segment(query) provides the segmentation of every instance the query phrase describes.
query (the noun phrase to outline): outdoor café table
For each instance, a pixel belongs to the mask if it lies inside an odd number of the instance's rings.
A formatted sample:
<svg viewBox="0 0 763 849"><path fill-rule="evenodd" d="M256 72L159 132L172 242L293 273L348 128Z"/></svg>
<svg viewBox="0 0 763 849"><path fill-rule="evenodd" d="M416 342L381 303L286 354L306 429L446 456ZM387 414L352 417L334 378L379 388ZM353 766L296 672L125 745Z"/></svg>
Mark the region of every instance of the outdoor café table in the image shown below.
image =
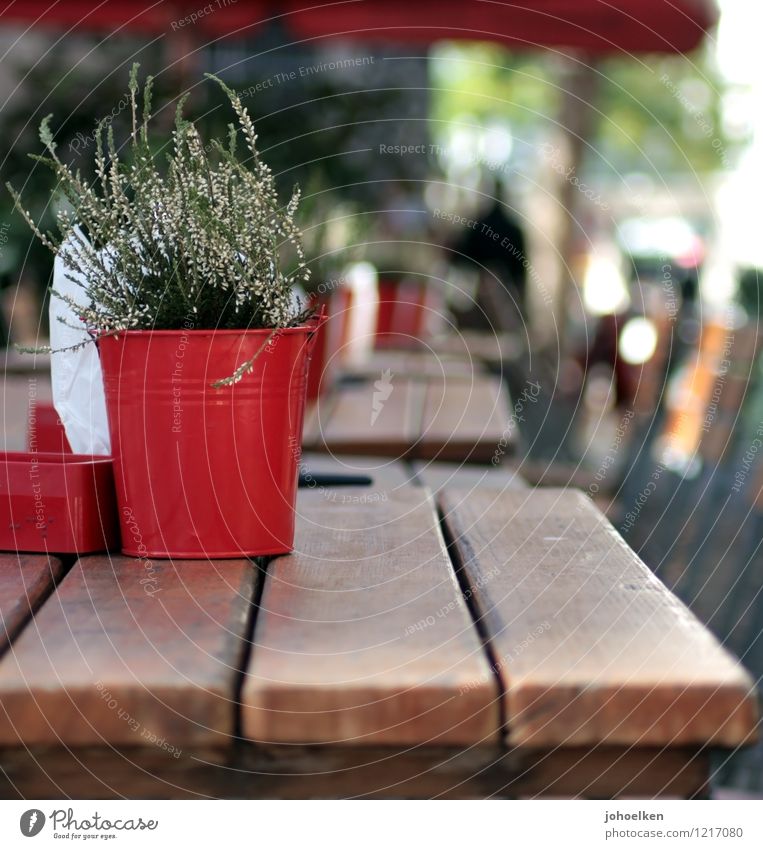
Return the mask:
<svg viewBox="0 0 763 849"><path fill-rule="evenodd" d="M499 370L518 358L522 353L524 346L523 335L519 333L479 330L463 329L455 333L450 332L427 339L427 349L441 359L463 359Z"/></svg>
<svg viewBox="0 0 763 849"><path fill-rule="evenodd" d="M420 349L409 350L389 349L373 351L354 362L348 362L341 367L344 375L377 379L387 369L395 375L404 375L408 377L467 376L486 373L481 359L472 358L467 351L462 351L460 355L440 354L426 346Z"/></svg>
<svg viewBox="0 0 763 849"><path fill-rule="evenodd" d="M376 379L366 377L342 383L308 410L305 423L303 443L306 450L343 454L367 454L413 459L432 459L446 461L497 462L514 451L516 431L507 390L500 378L479 373L461 373L457 370L448 373L402 372L378 372Z"/></svg>
<svg viewBox="0 0 763 849"><path fill-rule="evenodd" d="M301 491L295 552L269 561L149 561L105 554L63 564L55 557L7 554L0 557L0 602L4 642L0 666L0 795L13 798L200 797L690 797L707 793L710 751L751 743L758 722L752 681L686 608L657 580L582 492L528 488L515 479L459 480L458 471L436 481L437 495L391 465L369 488Z"/></svg>

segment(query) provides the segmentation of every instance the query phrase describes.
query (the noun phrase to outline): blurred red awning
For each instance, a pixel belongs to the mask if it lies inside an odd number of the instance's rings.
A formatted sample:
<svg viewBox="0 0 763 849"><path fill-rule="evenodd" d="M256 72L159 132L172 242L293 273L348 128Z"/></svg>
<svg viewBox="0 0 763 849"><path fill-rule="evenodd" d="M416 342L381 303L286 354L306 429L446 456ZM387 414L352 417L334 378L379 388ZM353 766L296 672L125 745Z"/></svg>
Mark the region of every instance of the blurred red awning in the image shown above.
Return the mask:
<svg viewBox="0 0 763 849"><path fill-rule="evenodd" d="M489 40L529 49L539 47L575 48L596 54L626 52L637 53L655 52L670 53L690 51L700 43L706 31L716 23L718 15L714 0L527 0L513 3L502 0L345 0L310 5L299 0L166 0L157 3L144 0L103 0L99 3L71 0L0 0L0 25L20 25L103 32L133 31L154 35L182 31L209 40L227 36L245 38L267 23L278 22L293 41L333 38L352 40L426 44L442 39Z"/></svg>

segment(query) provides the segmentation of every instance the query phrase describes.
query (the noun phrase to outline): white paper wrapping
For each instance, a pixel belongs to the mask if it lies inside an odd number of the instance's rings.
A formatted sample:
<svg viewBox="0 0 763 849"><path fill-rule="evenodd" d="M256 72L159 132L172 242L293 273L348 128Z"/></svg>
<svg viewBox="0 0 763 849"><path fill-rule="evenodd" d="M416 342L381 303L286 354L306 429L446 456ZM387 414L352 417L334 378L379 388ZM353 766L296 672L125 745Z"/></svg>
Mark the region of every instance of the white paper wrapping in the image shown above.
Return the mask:
<svg viewBox="0 0 763 849"><path fill-rule="evenodd" d="M100 360L95 343L90 343L77 350L54 353L51 358L52 395L55 408L66 432L67 438L74 453L101 455L110 455L110 442ZM70 306L52 294L49 311L51 346L53 350L69 347L89 338L88 333L73 313ZM72 298L79 303L87 303L84 289L68 277L77 277L76 272L66 268L60 256L56 256L54 264L53 289ZM66 324L60 322L59 317L65 318Z"/></svg>

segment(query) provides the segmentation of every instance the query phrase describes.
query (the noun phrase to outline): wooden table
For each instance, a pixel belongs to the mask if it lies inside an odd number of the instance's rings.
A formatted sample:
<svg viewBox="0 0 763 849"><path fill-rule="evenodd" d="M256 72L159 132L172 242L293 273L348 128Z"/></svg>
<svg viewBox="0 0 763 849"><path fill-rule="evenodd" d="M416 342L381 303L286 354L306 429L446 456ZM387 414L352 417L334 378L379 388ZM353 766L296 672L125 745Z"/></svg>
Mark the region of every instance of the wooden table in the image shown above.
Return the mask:
<svg viewBox="0 0 763 849"><path fill-rule="evenodd" d="M451 332L429 339L426 348L441 358L466 358L473 362L482 363L493 368L503 368L507 363L517 360L526 349L527 340L519 333L463 329L455 333Z"/></svg>
<svg viewBox="0 0 763 849"><path fill-rule="evenodd" d="M586 497L573 491L529 489L514 477L475 482L436 468L438 495L419 485L422 468L388 465L370 488L300 491L296 552L273 560L197 562L142 561L118 556L86 557L71 565L52 557L4 555L0 558L0 599L5 641L0 668L0 796L45 798L158 797L358 797L697 796L706 792L709 747L736 747L752 740L757 721L752 682L739 665L643 565Z"/></svg>
<svg viewBox="0 0 763 849"><path fill-rule="evenodd" d="M481 359L472 358L467 350L456 354L439 353L426 347L421 349L411 350L377 350L369 352L354 362L347 362L342 365L342 373L346 376L352 376L376 380L384 371L389 370L395 375L424 378L444 376L461 377L479 376L486 373Z"/></svg>
<svg viewBox="0 0 763 849"><path fill-rule="evenodd" d="M438 374L399 374L391 371L378 373L377 379L363 378L343 383L324 399L320 399L307 413L303 442L306 450L343 454L369 454L399 458L468 462L500 462L504 456L513 454L516 443L516 428L506 387L499 378L478 373L462 374L457 371Z"/></svg>

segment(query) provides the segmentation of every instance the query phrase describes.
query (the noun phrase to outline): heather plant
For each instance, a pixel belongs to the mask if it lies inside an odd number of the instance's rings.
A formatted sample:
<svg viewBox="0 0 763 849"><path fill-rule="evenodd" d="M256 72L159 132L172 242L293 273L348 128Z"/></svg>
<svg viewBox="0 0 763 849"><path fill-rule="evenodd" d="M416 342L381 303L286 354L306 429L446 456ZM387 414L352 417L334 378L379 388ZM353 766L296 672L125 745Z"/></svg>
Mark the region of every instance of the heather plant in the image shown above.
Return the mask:
<svg viewBox="0 0 763 849"><path fill-rule="evenodd" d="M225 144L215 138L205 145L195 124L183 116L187 93L178 101L170 148L163 157L153 149L149 132L152 103L152 78L148 76L140 92L137 64L132 67L129 86L133 125L128 144L118 151L111 123L102 120L95 129L95 180L89 183L57 154L49 116L41 123L40 138L49 155L32 157L55 172L64 201L56 211L57 233L41 232L15 190L8 185L17 206L38 238L62 259L70 279L82 287L86 298L78 299L53 291L93 335L136 329L181 329L191 323L195 329L238 329L283 328L300 323L307 316L293 291L308 280L301 234L294 220L301 195L296 187L287 204L280 203L273 175L258 153L256 128L237 94L215 76L207 74L226 93L239 124L229 124ZM245 373L251 361L236 371L235 380Z"/></svg>

